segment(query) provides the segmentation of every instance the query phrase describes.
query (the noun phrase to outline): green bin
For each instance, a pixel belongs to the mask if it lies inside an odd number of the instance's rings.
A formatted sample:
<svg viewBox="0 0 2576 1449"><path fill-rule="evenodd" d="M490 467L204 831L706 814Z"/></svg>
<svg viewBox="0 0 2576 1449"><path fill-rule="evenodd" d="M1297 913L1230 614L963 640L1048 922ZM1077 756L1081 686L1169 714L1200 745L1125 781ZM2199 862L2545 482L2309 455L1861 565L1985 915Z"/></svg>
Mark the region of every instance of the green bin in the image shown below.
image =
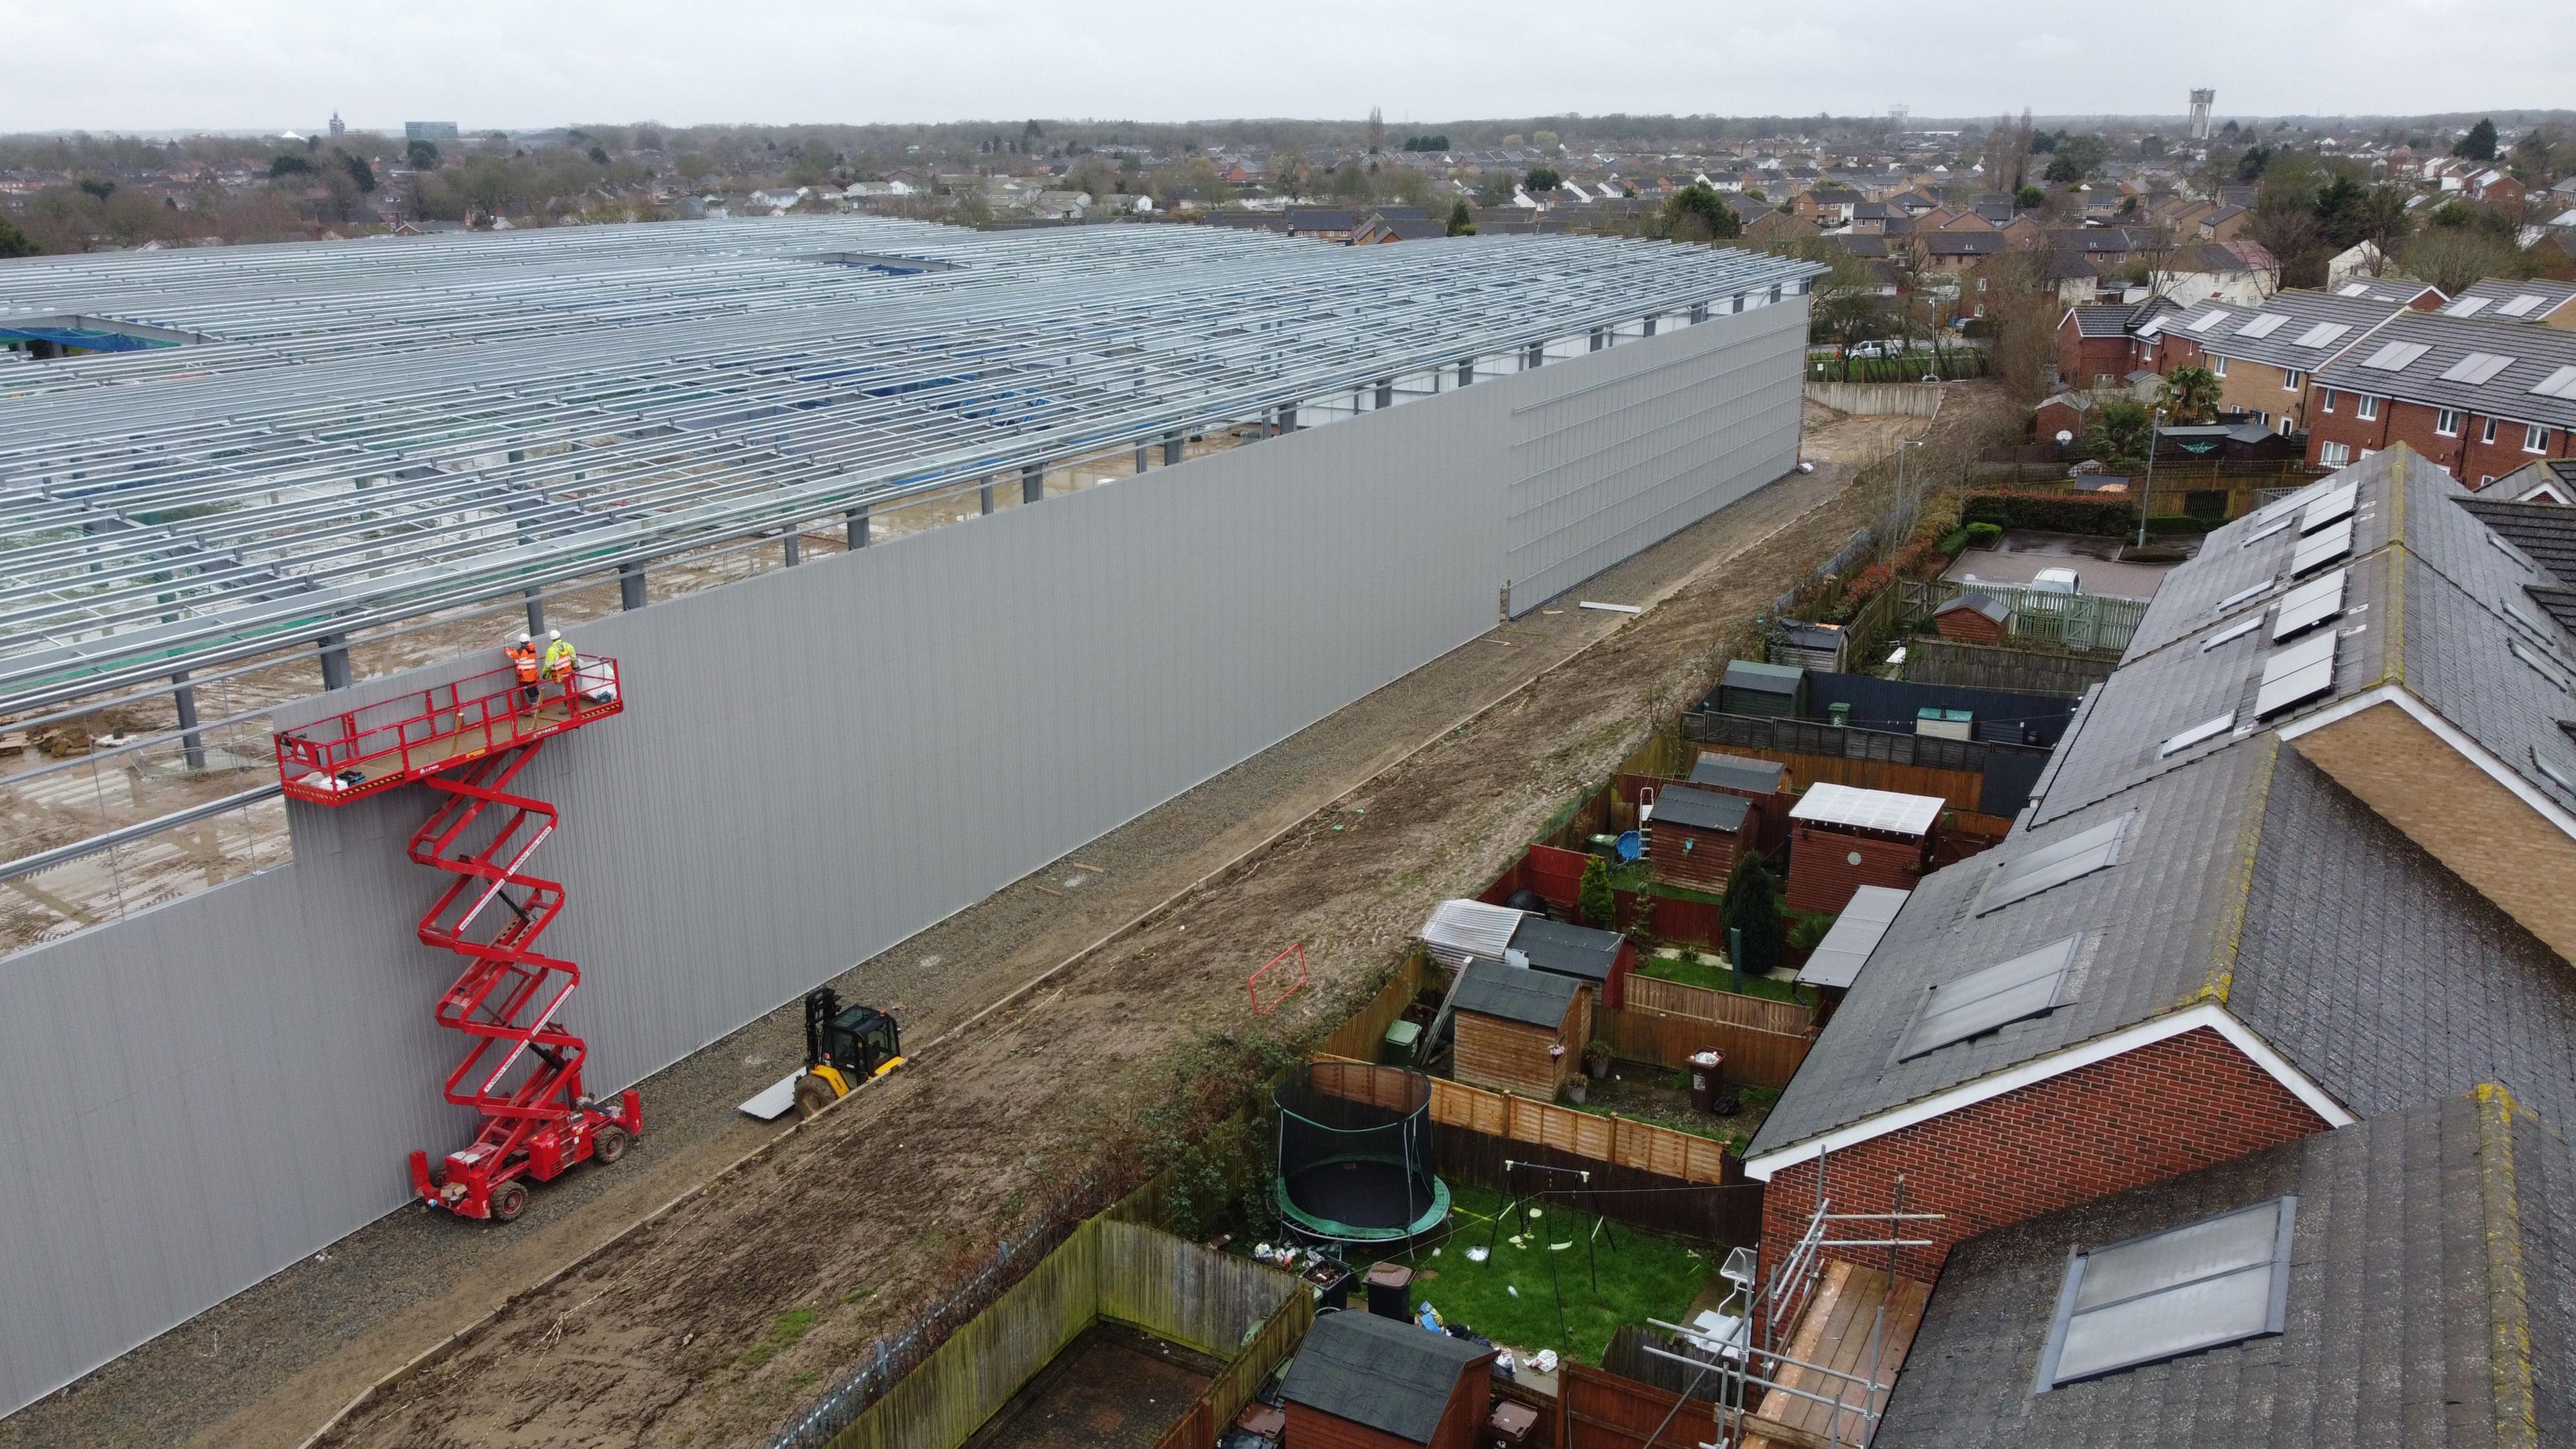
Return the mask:
<svg viewBox="0 0 2576 1449"><path fill-rule="evenodd" d="M1381 1061L1386 1065L1412 1066L1422 1030L1421 1024L1400 1018L1389 1026L1382 1039Z"/></svg>

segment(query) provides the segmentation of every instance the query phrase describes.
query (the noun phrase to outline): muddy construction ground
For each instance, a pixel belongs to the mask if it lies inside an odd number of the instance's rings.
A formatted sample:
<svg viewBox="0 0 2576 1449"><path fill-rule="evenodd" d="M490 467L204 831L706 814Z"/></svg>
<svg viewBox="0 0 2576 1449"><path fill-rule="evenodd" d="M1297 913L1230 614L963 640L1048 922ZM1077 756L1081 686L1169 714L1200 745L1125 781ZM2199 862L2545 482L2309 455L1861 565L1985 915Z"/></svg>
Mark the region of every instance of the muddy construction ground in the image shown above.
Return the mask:
<svg viewBox="0 0 2576 1449"><path fill-rule="evenodd" d="M1919 419L1844 419L1811 408L1808 454L1828 465L1781 481L1585 587L1579 595L1651 606L1635 618L1576 610L1571 597L1488 635L844 977L844 990L904 1007L911 1064L792 1134L733 1116L729 1105L794 1064L793 1008L785 1008L644 1084L657 1116L627 1163L548 1186L519 1225L499 1233L400 1212L4 1422L0 1446L142 1442L292 1446L364 1387L461 1328L467 1334L345 1418L330 1444L595 1446L757 1443L797 1416L873 1342L908 1323L1077 1181L1131 1181L1150 1109L1205 1086L1191 1072L1235 1059L1224 1038L1307 1036L1338 1022L1379 982L1434 902L1482 887L1561 808L1705 687L1742 624L1868 519L1873 505L1848 479ZM1289 942L1304 942L1314 983L1272 1017L1250 1012L1245 975ZM676 1207L585 1259L621 1228L678 1197Z"/></svg>

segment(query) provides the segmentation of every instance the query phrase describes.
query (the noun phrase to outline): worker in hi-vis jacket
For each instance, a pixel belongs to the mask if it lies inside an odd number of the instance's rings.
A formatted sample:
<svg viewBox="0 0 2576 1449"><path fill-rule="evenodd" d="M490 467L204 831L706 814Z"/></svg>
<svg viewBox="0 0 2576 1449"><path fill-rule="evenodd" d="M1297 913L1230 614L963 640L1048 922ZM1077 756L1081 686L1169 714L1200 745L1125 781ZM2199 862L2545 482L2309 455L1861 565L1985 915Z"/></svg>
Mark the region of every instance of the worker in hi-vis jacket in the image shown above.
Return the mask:
<svg viewBox="0 0 2576 1449"><path fill-rule="evenodd" d="M528 633L522 632L510 643L504 646L504 652L514 671L523 708L534 708L537 702L542 663L541 651Z"/></svg>

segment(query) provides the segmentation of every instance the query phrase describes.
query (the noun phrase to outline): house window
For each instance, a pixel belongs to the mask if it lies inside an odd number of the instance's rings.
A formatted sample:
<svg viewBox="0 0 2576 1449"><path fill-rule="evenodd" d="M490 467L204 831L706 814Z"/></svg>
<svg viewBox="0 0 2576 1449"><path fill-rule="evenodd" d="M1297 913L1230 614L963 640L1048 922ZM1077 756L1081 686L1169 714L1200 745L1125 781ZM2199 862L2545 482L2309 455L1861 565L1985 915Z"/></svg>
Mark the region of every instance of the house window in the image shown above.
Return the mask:
<svg viewBox="0 0 2576 1449"><path fill-rule="evenodd" d="M2214 376L2222 378L2228 376L2228 359L2223 356L2212 356L2211 361L2211 370Z"/></svg>
<svg viewBox="0 0 2576 1449"><path fill-rule="evenodd" d="M2498 423L2497 419L2490 417L2484 420L2481 438L2481 443L2490 445L2495 443L2497 437Z"/></svg>
<svg viewBox="0 0 2576 1449"><path fill-rule="evenodd" d="M2290 391L2297 391L2304 381L2304 375L2301 371L2290 369L2283 369L2283 389Z"/></svg>
<svg viewBox="0 0 2576 1449"><path fill-rule="evenodd" d="M2459 434L2462 418L2459 410L2450 408L2442 408L2437 410L2435 430L2438 435L2455 437Z"/></svg>
<svg viewBox="0 0 2576 1449"><path fill-rule="evenodd" d="M2038 1393L2130 1368L2283 1332L2285 1326L2297 1198L2286 1196L2182 1226L2108 1245L2079 1249L2071 1255L2044 1344L2033 1392Z"/></svg>
<svg viewBox="0 0 2576 1449"><path fill-rule="evenodd" d="M2293 420L2285 414L2279 421L2278 430L2281 435L2288 436L2293 432Z"/></svg>
<svg viewBox="0 0 2576 1449"><path fill-rule="evenodd" d="M2332 413L2336 411L2337 394L2334 389L2321 389L2321 398L2322 410L2327 413Z"/></svg>
<svg viewBox="0 0 2576 1449"><path fill-rule="evenodd" d="M2542 454L2547 451L2550 429L2537 425L2526 425L2523 449L2525 453Z"/></svg>
<svg viewBox="0 0 2576 1449"><path fill-rule="evenodd" d="M2380 407L2380 398L2372 395L2361 395L2357 397L2356 416L2364 421L2375 420L2379 417Z"/></svg>
<svg viewBox="0 0 2576 1449"><path fill-rule="evenodd" d="M2335 442L2321 444L2319 452L2319 465L2329 468L2340 468L2348 465L2351 460L2351 449L2349 444Z"/></svg>

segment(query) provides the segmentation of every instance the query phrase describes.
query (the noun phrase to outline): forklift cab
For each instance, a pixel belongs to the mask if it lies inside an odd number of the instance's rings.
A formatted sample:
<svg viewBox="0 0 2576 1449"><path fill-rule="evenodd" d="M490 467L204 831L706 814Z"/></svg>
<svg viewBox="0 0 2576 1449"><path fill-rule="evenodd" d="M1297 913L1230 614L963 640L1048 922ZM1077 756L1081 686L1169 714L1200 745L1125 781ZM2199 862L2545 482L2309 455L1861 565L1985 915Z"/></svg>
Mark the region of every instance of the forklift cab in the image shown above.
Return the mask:
<svg viewBox="0 0 2576 1449"><path fill-rule="evenodd" d="M803 1115L809 1116L826 1104L901 1062L899 1024L891 1014L865 1005L842 1008L834 991L827 987L811 992L805 1000L806 1072L799 1080L795 1101Z"/></svg>

